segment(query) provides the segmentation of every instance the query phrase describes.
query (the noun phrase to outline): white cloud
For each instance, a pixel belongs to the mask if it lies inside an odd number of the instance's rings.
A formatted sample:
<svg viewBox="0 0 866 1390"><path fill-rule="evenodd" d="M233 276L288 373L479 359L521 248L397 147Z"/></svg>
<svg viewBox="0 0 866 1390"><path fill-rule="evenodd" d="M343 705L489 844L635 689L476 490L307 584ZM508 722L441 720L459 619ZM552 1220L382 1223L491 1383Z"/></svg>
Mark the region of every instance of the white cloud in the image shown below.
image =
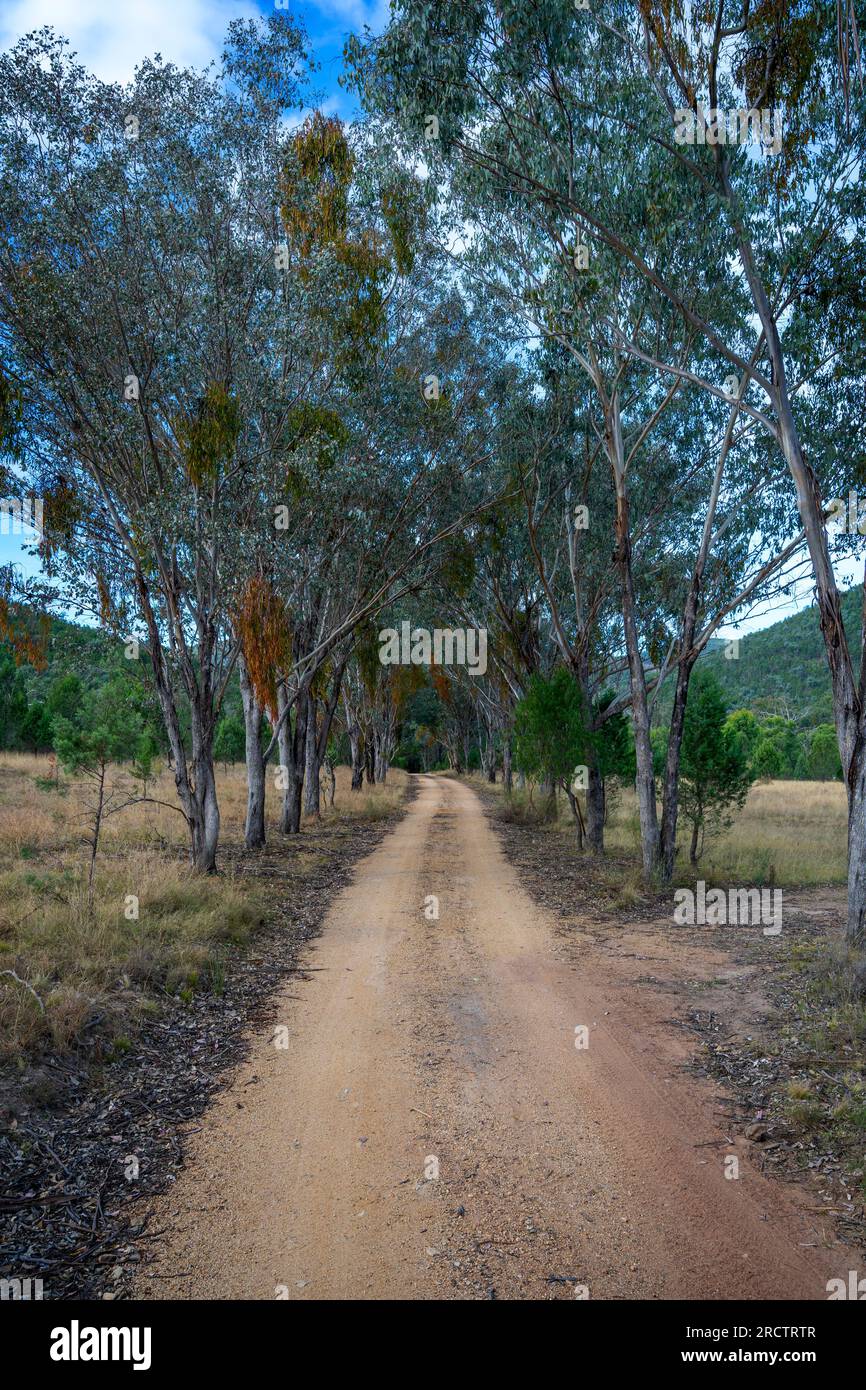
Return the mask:
<svg viewBox="0 0 866 1390"><path fill-rule="evenodd" d="M252 0L125 0L35 0L3 0L0 16L0 48L7 48L28 32L48 25L69 39L82 64L104 81L124 81L130 79L138 62L156 52L179 65L203 66L221 53L223 34L232 18L261 13Z"/></svg>
<svg viewBox="0 0 866 1390"><path fill-rule="evenodd" d="M221 54L224 35L230 21L241 16L258 17L263 12L253 0L0 0L0 50L8 48L25 34L47 25L68 39L82 64L104 81L127 81L141 60L158 52L176 64L202 67ZM305 5L289 0L289 10L304 21L316 46L329 38L340 47L347 30L361 31L366 24L379 33L387 23L391 0L311 0Z"/></svg>

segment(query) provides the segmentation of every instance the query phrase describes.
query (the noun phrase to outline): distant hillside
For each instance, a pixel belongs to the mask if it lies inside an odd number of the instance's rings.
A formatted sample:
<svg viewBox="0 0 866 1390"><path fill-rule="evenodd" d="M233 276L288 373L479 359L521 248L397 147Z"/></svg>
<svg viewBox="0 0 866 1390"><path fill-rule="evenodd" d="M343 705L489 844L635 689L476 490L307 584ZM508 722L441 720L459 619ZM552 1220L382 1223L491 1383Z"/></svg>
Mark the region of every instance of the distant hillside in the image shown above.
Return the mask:
<svg viewBox="0 0 866 1390"><path fill-rule="evenodd" d="M51 620L45 667L41 672L26 664L21 668L29 702L43 700L52 684L60 675L75 674L85 689L95 688L104 683L119 666L123 657L123 644L117 640L113 641L101 630L55 617Z"/></svg>
<svg viewBox="0 0 866 1390"><path fill-rule="evenodd" d="M763 630L740 638L738 658L725 658L729 643L714 639L700 661L714 671L723 686L731 707L784 715L805 730L833 720L830 684L816 607L812 606ZM22 669L28 700L43 700L55 677L73 671L87 688L97 686L123 665L123 644L96 629L55 618L51 624L46 670L40 673L25 665ZM856 586L842 595L842 608L849 640L859 633L863 586ZM228 693L226 713L239 714L240 700L235 678ZM656 722L666 720L672 692L669 681L656 714Z"/></svg>
<svg viewBox="0 0 866 1390"><path fill-rule="evenodd" d="M740 638L738 659L727 659L724 654L728 643L715 643L701 660L714 671L725 690L732 708L743 708L785 715L804 728L832 721L831 688L817 608L813 606L758 632ZM858 644L863 586L856 586L842 595L843 618L852 647ZM851 654L859 661L859 649Z"/></svg>
<svg viewBox="0 0 866 1390"><path fill-rule="evenodd" d="M41 671L24 662L20 669L28 702L44 701L57 677L73 674L78 677L85 691L99 687L117 672L145 671L150 659L142 650L140 668L124 659L124 641L120 638L112 638L100 629L52 616L50 622L49 635L44 667ZM238 679L236 671L229 684L224 704L224 713L239 717L242 712ZM8 642L0 641L0 653L13 654ZM30 614L32 631L36 632L36 618Z"/></svg>

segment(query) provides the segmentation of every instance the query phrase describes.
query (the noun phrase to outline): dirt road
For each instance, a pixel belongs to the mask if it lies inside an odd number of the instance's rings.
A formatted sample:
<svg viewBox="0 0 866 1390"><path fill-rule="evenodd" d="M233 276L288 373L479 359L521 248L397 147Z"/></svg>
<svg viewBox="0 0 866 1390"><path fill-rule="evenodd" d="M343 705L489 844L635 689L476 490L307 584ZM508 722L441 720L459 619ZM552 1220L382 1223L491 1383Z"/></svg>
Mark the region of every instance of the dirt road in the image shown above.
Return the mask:
<svg viewBox="0 0 866 1390"><path fill-rule="evenodd" d="M577 933L565 934L524 892L470 788L446 778L426 777L404 820L357 869L353 884L337 897L308 959L310 976L289 986L276 1009L276 1028L253 1042L251 1056L190 1142L189 1165L158 1211L156 1225L170 1228L156 1262L139 1281L138 1295L151 1298L432 1299L826 1298L826 1280L857 1267L855 1255L833 1241L804 1191L762 1178L741 1140L725 1141L710 1087L681 1070L693 1043L669 1023L670 1001L650 989L622 991L614 964ZM729 1155L739 1158L739 1178L724 1175Z"/></svg>

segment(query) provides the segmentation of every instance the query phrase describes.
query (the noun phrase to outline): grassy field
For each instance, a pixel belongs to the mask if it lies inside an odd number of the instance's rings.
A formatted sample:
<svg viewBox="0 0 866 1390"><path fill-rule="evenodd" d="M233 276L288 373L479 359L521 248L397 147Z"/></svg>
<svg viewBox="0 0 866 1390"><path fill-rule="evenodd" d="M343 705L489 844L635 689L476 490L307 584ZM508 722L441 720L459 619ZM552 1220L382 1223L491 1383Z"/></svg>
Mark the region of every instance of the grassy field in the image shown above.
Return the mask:
<svg viewBox="0 0 866 1390"><path fill-rule="evenodd" d="M90 790L85 779L50 776L48 759L5 753L0 758L0 1053L14 1056L48 1045L60 1049L75 1045L99 1019L98 1032L108 1047L123 1048L142 1014L154 1009L164 993L187 999L200 989L219 991L229 954L247 941L268 910L265 889L254 871L257 856L240 853L246 794L244 766L217 769L224 850L217 878L193 877L186 863L185 823L169 806L135 805L107 817L100 845L93 912L88 911L86 884L88 848L83 841ZM840 784L771 782L756 785L731 829L708 842L697 873L709 882L792 885L838 884L845 879L845 797ZM625 907L640 890L637 817L633 793L617 793L605 837L618 901ZM372 822L392 813L406 792L407 774L392 769L387 786L351 794L348 769L339 768L335 808L323 808L322 826L357 817ZM316 825L307 821L303 835L291 844L291 874L302 875L316 862ZM274 829L280 795L269 779L266 805L272 846L290 847ZM176 805L172 774L166 770L149 786L149 795ZM110 787L119 800L137 790L123 767L110 773ZM570 814L562 797L553 834L574 836ZM514 793L511 815L533 814L525 794ZM681 859L676 879L688 883L695 875Z"/></svg>
<svg viewBox="0 0 866 1390"><path fill-rule="evenodd" d="M220 991L230 950L244 944L267 913L265 889L254 873L256 855L240 855L246 796L244 766L217 768L224 851L218 877L192 876L186 861L186 829L181 816L167 807L140 804L118 811L105 821L96 868L93 912L87 903L87 805L92 793L85 778L51 777L47 758L5 753L0 756L0 1055L22 1057L43 1047L70 1048L96 1027L104 1049L124 1050L142 1014L155 1009L162 993L188 998L201 989ZM335 807L323 809L322 825L348 819L378 820L393 812L405 794L407 775L394 769L387 785L351 794L349 769L339 768ZM291 845L291 874L303 874L316 855L316 824L310 821ZM109 773L109 786L118 801L141 793L123 767ZM164 770L148 787L149 796L177 805L172 773ZM269 779L266 808L273 845L289 847L275 829L280 794Z"/></svg>
<svg viewBox="0 0 866 1390"><path fill-rule="evenodd" d="M816 886L846 882L847 807L843 784L830 782L771 781L756 783L729 830L707 836L706 849L698 861L698 876L709 883L762 885L772 882L780 886ZM612 855L639 858L639 828L636 799L631 789L616 792L605 833L605 849ZM677 863L677 881L692 882L696 873L689 867L687 850L689 829L681 820L679 831L681 850ZM556 832L574 837L574 823L565 798L560 795ZM515 791L513 799L517 817L528 811L528 796Z"/></svg>

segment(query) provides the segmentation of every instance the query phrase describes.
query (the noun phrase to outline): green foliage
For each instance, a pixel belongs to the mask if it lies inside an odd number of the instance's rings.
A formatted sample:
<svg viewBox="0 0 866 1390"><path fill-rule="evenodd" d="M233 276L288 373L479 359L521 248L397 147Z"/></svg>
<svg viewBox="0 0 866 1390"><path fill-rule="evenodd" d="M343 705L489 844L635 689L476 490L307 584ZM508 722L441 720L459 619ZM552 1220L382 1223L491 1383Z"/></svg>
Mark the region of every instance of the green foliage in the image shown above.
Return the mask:
<svg viewBox="0 0 866 1390"><path fill-rule="evenodd" d="M770 778L794 778L800 766L803 749L801 740L793 721L773 715L760 722L760 737L753 750L752 761L756 776Z"/></svg>
<svg viewBox="0 0 866 1390"><path fill-rule="evenodd" d="M57 676L50 687L46 701L47 707L52 716L61 716L68 720L74 720L80 705L83 691L80 679L73 673Z"/></svg>
<svg viewBox="0 0 866 1390"><path fill-rule="evenodd" d="M737 706L730 715L726 726L750 761L757 778L835 780L839 749L833 754L830 744L832 705L829 676L816 612L812 607L741 639L737 660L724 657L725 642L702 656L697 669L712 671L730 703ZM843 614L848 632L858 631L862 588L858 586L842 595ZM657 772L662 771L665 743L663 729L653 729L653 745ZM669 713L672 684L669 680L660 702L660 714L663 725ZM814 757L810 755L812 740L821 731Z"/></svg>
<svg viewBox="0 0 866 1390"><path fill-rule="evenodd" d="M842 768L835 727L831 724L824 724L819 726L812 732L805 760L807 777L814 780L837 780L842 778Z"/></svg>
<svg viewBox="0 0 866 1390"><path fill-rule="evenodd" d="M569 672L560 666L549 680L537 675L531 677L526 695L518 703L515 710L515 749L517 766L529 776L546 779L559 784L570 784L577 766L586 764L589 736L583 699L579 688Z"/></svg>
<svg viewBox="0 0 866 1390"><path fill-rule="evenodd" d="M600 775L604 782L612 776L627 782L634 781L636 760L631 723L625 713L619 713L604 721L593 735L592 740L596 753ZM596 715L603 713L615 698L615 691L609 690L602 693L597 702Z"/></svg>
<svg viewBox="0 0 866 1390"><path fill-rule="evenodd" d="M735 733L726 730L728 710L721 686L710 671L697 669L692 678L684 728L681 755L680 799L683 812L692 827L691 860L695 862L703 848L706 835L710 830L725 828L731 824L734 811L742 807L754 776L747 757Z"/></svg>
<svg viewBox="0 0 866 1390"><path fill-rule="evenodd" d="M17 668L9 647L0 642L0 748L33 747L22 737L21 728L29 703L44 705L52 721L61 716L74 725L80 722L82 705L90 695L116 679L126 691L128 700L138 713L141 727L149 732L157 749L165 746L160 717L153 689L147 684L147 657L143 652L139 662L125 660L121 644L97 630L54 617L49 625L45 669L40 672L26 662ZM50 737L42 746L52 746Z"/></svg>
<svg viewBox="0 0 866 1390"><path fill-rule="evenodd" d="M733 712L725 722L725 735L733 741L750 766L755 777L765 779L811 778L818 775L811 770L811 766L825 766L818 753L812 765L806 755L806 744L793 721L774 714L759 719L752 711L741 709ZM832 769L838 761L838 750L834 758L825 753L829 770L821 775L834 776ZM829 727L835 749L835 730L825 724L824 729ZM819 748L823 746L819 739Z"/></svg>
<svg viewBox="0 0 866 1390"><path fill-rule="evenodd" d="M241 415L239 405L222 384L214 381L208 385L193 418L175 420L175 430L191 482L197 487L214 478L233 455L241 429Z"/></svg>
<svg viewBox="0 0 866 1390"><path fill-rule="evenodd" d="M20 426L22 417L20 392L0 365L0 454L15 457L20 453L21 442L20 435ZM0 492L6 493L5 471L0 464Z"/></svg>
<svg viewBox="0 0 866 1390"><path fill-rule="evenodd" d="M27 707L19 726L19 737L23 745L35 754L50 749L53 743L53 724L51 714L43 702L34 702Z"/></svg>
<svg viewBox="0 0 866 1390"><path fill-rule="evenodd" d="M349 442L350 433L335 410L310 402L301 402L287 413L287 426L289 434L288 452L293 453L304 447L312 448L318 470L323 473L333 465L340 451Z"/></svg>
<svg viewBox="0 0 866 1390"><path fill-rule="evenodd" d="M404 276L409 274L413 268L415 256L415 238L424 215L423 208L417 199L406 198L406 189L393 185L382 193L381 200L382 213L391 238L394 255L395 266L399 275Z"/></svg>
<svg viewBox="0 0 866 1390"><path fill-rule="evenodd" d="M785 764L784 754L780 747L770 738L761 738L752 759L752 770L756 777L767 778L770 782L784 776Z"/></svg>
<svg viewBox="0 0 866 1390"><path fill-rule="evenodd" d="M441 557L439 579L446 588L449 596L464 597L469 592L475 573L475 554L473 546L467 537L456 534L445 539L442 544L440 552Z"/></svg>
<svg viewBox="0 0 866 1390"><path fill-rule="evenodd" d="M354 160L341 119L314 111L292 138L283 171L281 213L286 230L303 260L308 260L319 247L330 246L341 248L345 245L348 223L348 195L354 169Z"/></svg>
<svg viewBox="0 0 866 1390"><path fill-rule="evenodd" d="M153 734L146 730L141 733L136 741L132 767L133 776L142 782L144 795L147 796L147 784L153 775L153 763L158 751L158 746Z"/></svg>
<svg viewBox="0 0 866 1390"><path fill-rule="evenodd" d="M783 751L771 738L762 738L757 745L754 752L751 766L756 778L772 780L782 778L784 774L785 763Z"/></svg>
<svg viewBox="0 0 866 1390"><path fill-rule="evenodd" d="M213 751L214 759L225 764L245 761L245 730L243 722L235 716L226 716L220 720L215 733Z"/></svg>
<svg viewBox="0 0 866 1390"><path fill-rule="evenodd" d="M724 730L725 736L731 738L745 758L751 761L757 746L761 740L761 727L755 715L750 710L740 709L732 712L725 721Z"/></svg>
<svg viewBox="0 0 866 1390"><path fill-rule="evenodd" d="M832 709L829 676L817 609L810 607L760 631L748 634L740 641L738 658L734 660L724 658L724 644L702 657L700 663L709 667L719 681L732 707L752 710L756 714L787 711L801 728L809 729L827 721ZM841 595L842 610L846 631L851 634L859 633L863 586L857 585ZM852 642L852 655L856 662L859 658L857 646Z"/></svg>
<svg viewBox="0 0 866 1390"><path fill-rule="evenodd" d="M22 724L27 711L27 697L23 672L16 665L11 653L4 647L0 646L0 747L6 748L14 746L18 741Z"/></svg>
<svg viewBox="0 0 866 1390"><path fill-rule="evenodd" d="M141 714L136 706L131 685L120 676L116 676L101 688L87 694L73 720L58 714L54 722L55 747L59 760L68 771L92 773L110 763L128 761L135 756L143 732Z"/></svg>

